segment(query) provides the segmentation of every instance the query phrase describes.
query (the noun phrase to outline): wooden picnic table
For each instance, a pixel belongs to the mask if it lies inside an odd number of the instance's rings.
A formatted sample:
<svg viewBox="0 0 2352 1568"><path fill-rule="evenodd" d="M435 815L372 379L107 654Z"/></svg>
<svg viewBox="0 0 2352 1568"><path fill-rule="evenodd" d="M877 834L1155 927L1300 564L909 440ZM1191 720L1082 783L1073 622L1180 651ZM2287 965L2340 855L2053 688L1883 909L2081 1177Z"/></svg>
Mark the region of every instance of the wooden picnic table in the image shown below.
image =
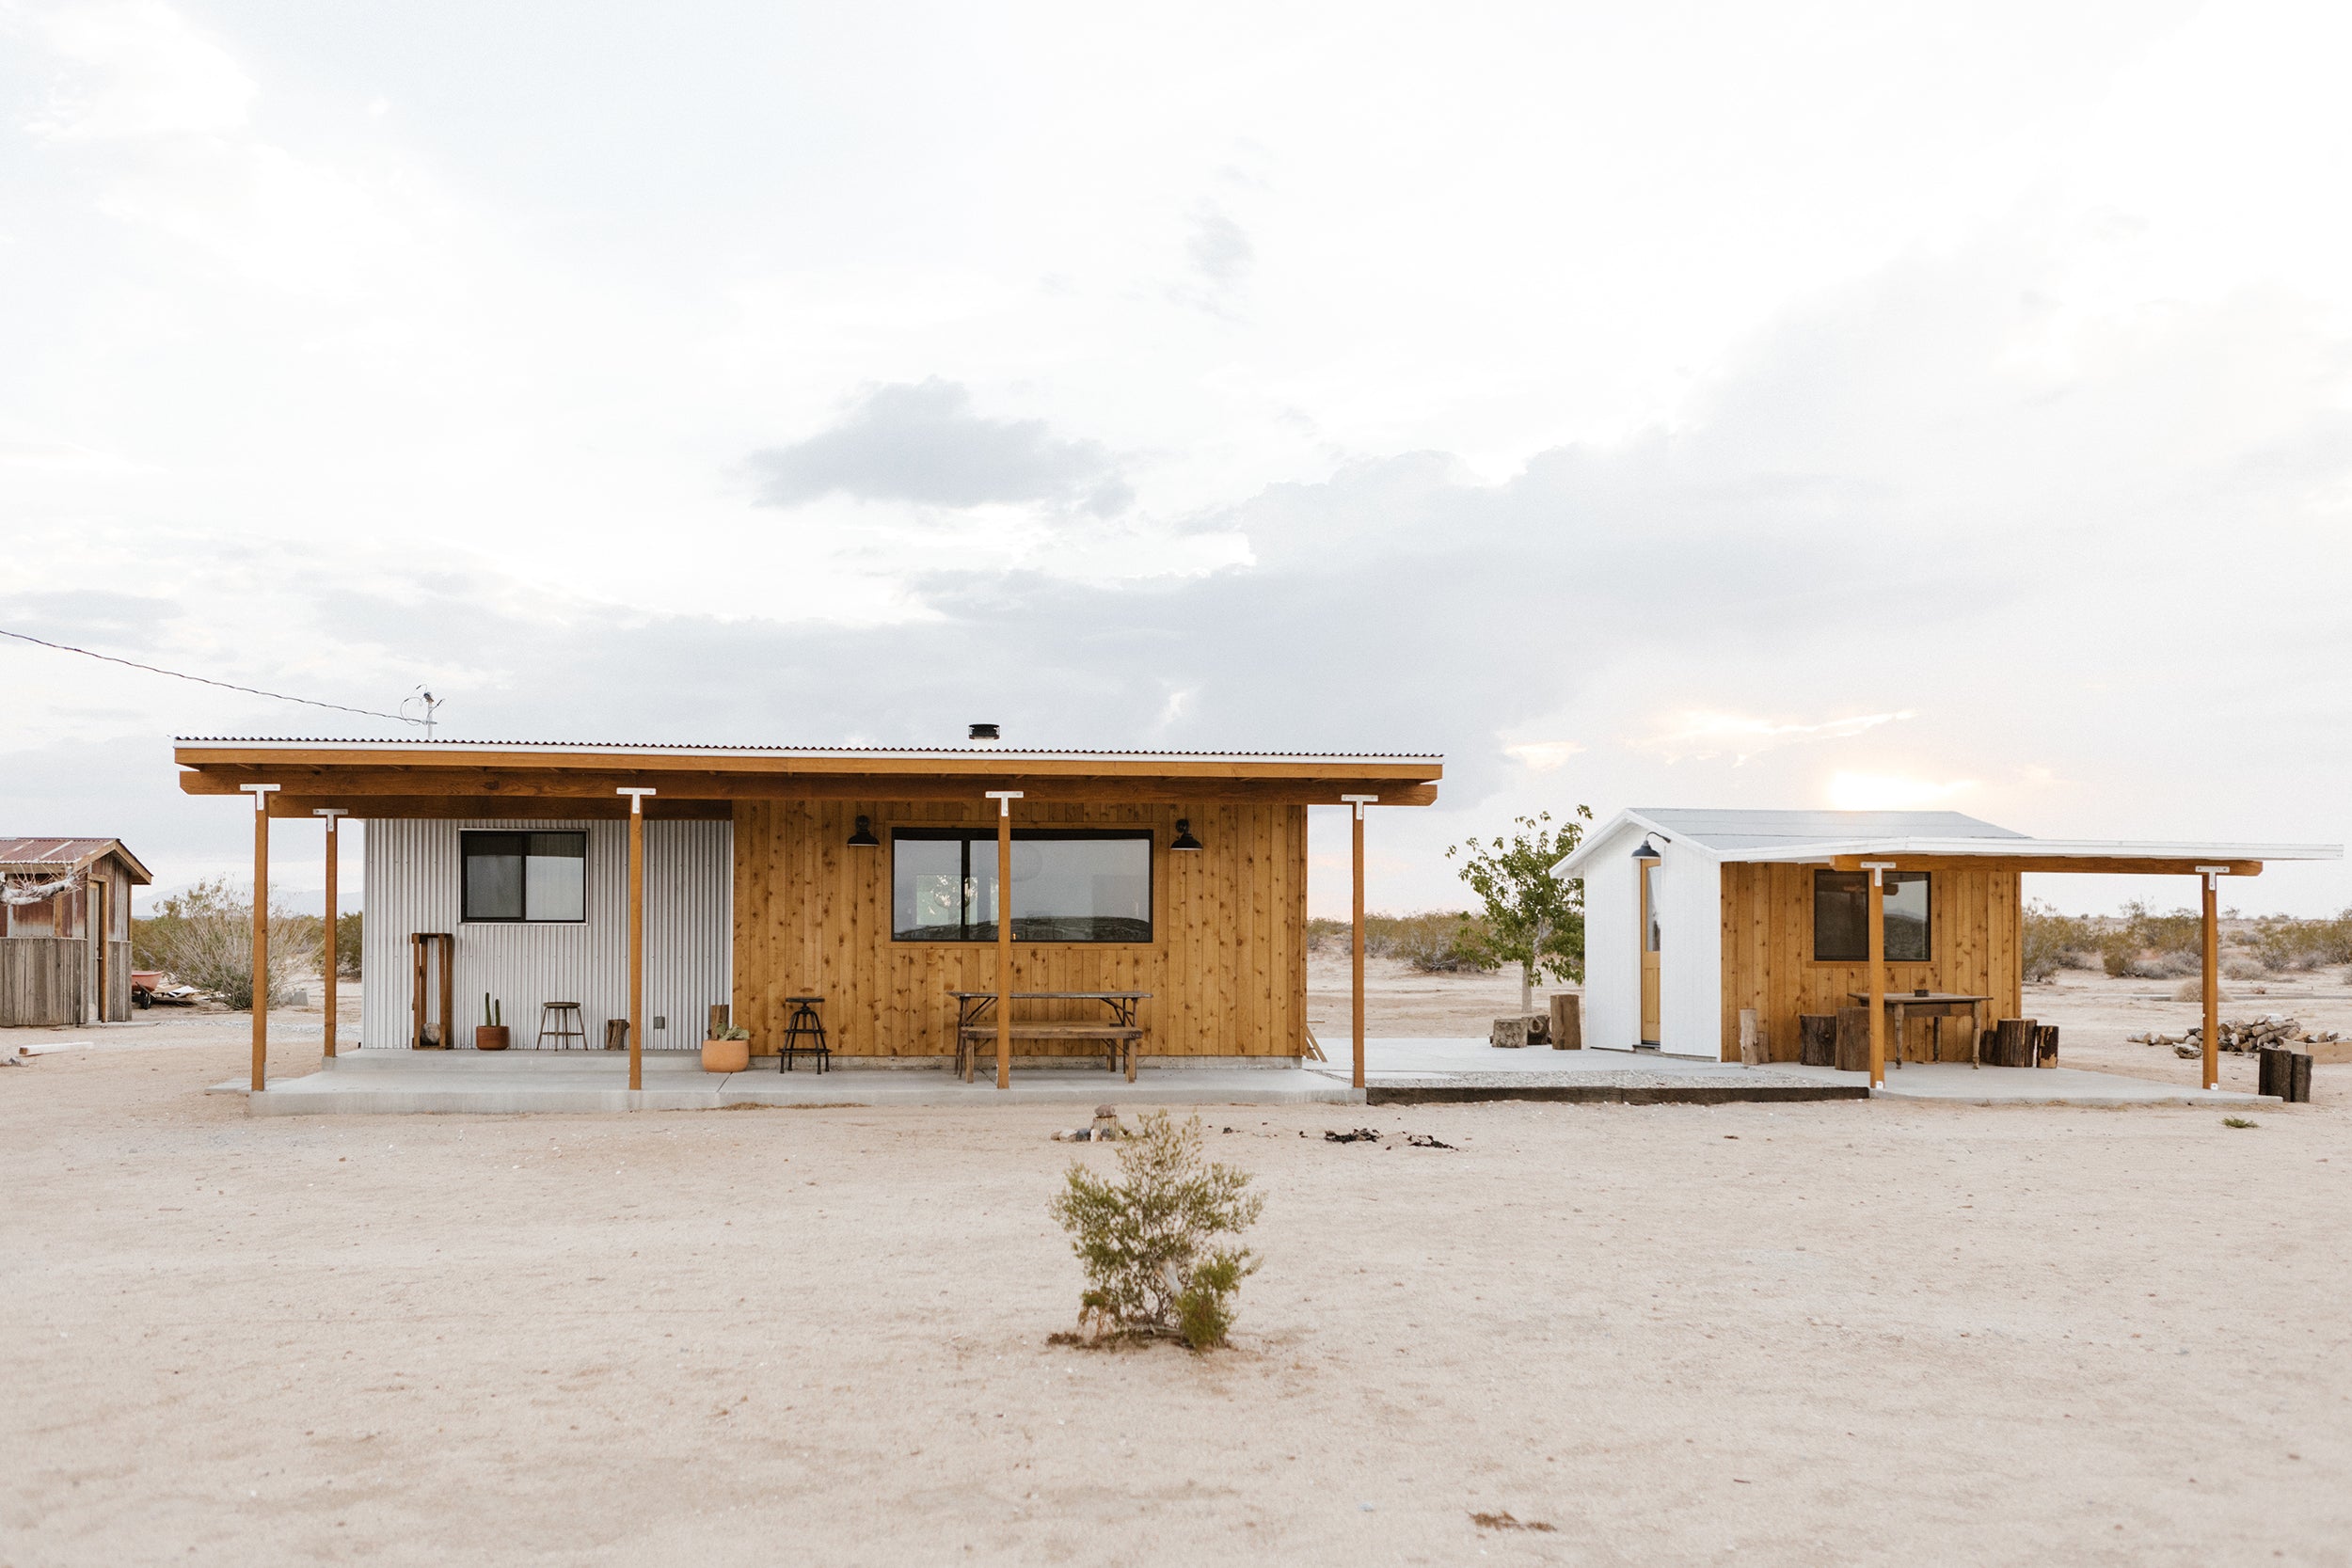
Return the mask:
<svg viewBox="0 0 2352 1568"><path fill-rule="evenodd" d="M1136 990L1104 990L1096 991L1016 991L1009 994L1009 1001L1088 1001L1104 1004L1110 1014L1109 1022L1094 1023L1073 1021L1012 1021L1009 1033L1012 1039L1047 1042L1076 1040L1098 1042L1105 1049L1108 1068L1115 1072L1123 1069L1127 1082L1135 1082L1136 1051L1144 1032L1136 1020L1136 1005L1152 993ZM971 1082L981 1046L996 1037L996 1023L989 1018L999 994L994 991L951 991L959 1006L955 1039L955 1069L965 1082Z"/></svg>
<svg viewBox="0 0 2352 1568"><path fill-rule="evenodd" d="M1972 1025L1969 1039L1969 1058L1972 1069L1979 1067L1985 1005L1991 1000L1990 996L1932 991L1923 992L1915 990L1883 992L1883 1004L1896 1037L1896 1067L1902 1067L1907 1038L1905 1024L1910 1015L1933 1019L1933 1060L1940 1060L1941 1029L1944 1019L1963 1010L1971 1016ZM1849 996L1866 1008L1871 1000L1869 991L1849 991Z"/></svg>

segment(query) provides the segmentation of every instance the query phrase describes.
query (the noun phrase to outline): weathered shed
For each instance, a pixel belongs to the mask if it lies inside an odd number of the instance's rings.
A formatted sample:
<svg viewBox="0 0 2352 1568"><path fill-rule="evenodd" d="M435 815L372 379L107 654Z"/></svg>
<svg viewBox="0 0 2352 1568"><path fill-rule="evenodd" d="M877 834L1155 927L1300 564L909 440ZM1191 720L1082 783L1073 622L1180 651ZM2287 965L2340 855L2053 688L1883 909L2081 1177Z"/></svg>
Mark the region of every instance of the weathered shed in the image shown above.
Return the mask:
<svg viewBox="0 0 2352 1568"><path fill-rule="evenodd" d="M118 839L62 837L0 837L0 1026L65 1025L130 1019L132 1009L130 940L132 888L151 882L150 872Z"/></svg>

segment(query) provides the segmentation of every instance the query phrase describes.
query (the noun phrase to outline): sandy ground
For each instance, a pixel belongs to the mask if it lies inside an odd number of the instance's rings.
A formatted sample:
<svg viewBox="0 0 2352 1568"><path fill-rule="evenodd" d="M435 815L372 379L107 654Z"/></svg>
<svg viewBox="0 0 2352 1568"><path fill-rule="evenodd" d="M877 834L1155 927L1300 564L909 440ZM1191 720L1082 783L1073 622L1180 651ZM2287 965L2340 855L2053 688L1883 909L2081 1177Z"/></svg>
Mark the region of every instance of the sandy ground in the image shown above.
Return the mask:
<svg viewBox="0 0 2352 1568"><path fill-rule="evenodd" d="M103 1048L0 1071L0 1274L9 1322L0 1344L0 1563L1288 1562L2344 1562L2352 1553L2352 1066L2319 1069L2319 1104L2263 1113L2244 1131L2205 1111L1993 1110L1892 1103L1692 1108L1480 1106L1410 1112L1210 1111L1213 1152L1257 1174L1268 1202L1233 1351L1093 1353L1047 1343L1074 1318L1077 1270L1042 1208L1073 1158L1107 1164L1109 1150L1051 1144L1052 1109L751 1112L590 1117L254 1118L202 1087L241 1070L245 1020L195 1017L103 1035ZM1455 1149L1326 1143L1323 1131L1353 1122L1437 1134ZM2138 1004L2076 999L2120 1037ZM1551 1531L1483 1528L1472 1515L1504 1512Z"/></svg>

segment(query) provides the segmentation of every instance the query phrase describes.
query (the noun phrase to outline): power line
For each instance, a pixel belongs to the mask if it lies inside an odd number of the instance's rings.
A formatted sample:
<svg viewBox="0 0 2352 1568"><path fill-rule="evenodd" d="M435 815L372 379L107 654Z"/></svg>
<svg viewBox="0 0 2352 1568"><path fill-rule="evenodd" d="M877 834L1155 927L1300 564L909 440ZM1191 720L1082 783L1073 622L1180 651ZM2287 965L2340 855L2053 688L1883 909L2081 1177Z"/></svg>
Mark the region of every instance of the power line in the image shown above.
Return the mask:
<svg viewBox="0 0 2352 1568"><path fill-rule="evenodd" d="M398 713L384 713L263 690L160 668L77 647L57 643L0 627L0 636L58 651L70 653L146 672L250 695L368 717L391 720L403 723L415 724L421 721Z"/></svg>

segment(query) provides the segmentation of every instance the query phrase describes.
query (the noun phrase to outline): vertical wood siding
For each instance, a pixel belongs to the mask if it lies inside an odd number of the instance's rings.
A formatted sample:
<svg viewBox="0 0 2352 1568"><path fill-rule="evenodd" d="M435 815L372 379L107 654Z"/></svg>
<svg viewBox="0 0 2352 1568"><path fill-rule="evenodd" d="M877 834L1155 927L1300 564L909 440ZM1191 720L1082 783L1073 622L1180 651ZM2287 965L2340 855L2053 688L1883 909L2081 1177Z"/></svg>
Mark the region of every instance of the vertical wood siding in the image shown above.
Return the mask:
<svg viewBox="0 0 2352 1568"><path fill-rule="evenodd" d="M1798 1016L1852 1005L1847 993L1868 988L1866 963L1817 963L1812 960L1812 877L1815 866L1737 863L1722 865L1720 1053L1736 1061L1739 1010L1754 1006L1766 1025L1772 1060L1794 1061L1798 1055ZM1988 1018L2018 1016L2022 1006L2020 877L2014 872L1935 871L1931 884L1930 961L1887 964L1889 991L1920 988L1989 996ZM1944 1024L1941 1060L1966 1061L1973 1049L1965 1019ZM1916 1021L1910 1024L1914 1060L1928 1051L1933 1025Z"/></svg>
<svg viewBox="0 0 2352 1568"><path fill-rule="evenodd" d="M84 940L29 936L0 939L0 1026L72 1025L88 1022L87 1002L89 946Z"/></svg>
<svg viewBox="0 0 2352 1568"><path fill-rule="evenodd" d="M1015 943L1013 989L1030 990L1139 990L1153 993L1140 1009L1146 1055L1296 1055L1306 1025L1306 816L1304 807L1043 804L1017 806L1019 827L1148 827L1153 834L1153 941L1147 943ZM820 994L834 1049L856 1056L940 1056L951 1052L955 990L990 990L996 984L994 943L893 942L890 838L894 827L995 827L991 805L740 801L736 806L735 1010L759 1052L772 1051L786 1022L787 994ZM1099 1004L1024 1004L1023 1016L1102 1020ZM1168 850L1178 816L1188 818L1204 850L1177 856ZM858 850L846 845L858 815L867 816L882 847Z"/></svg>
<svg viewBox="0 0 2352 1568"><path fill-rule="evenodd" d="M501 1002L516 1049L532 1045L547 1001L577 1001L591 1046L601 1046L606 1019L628 1017L628 825L626 821L517 823L376 819L367 823L365 837L362 1045L404 1048L411 1038L411 933L452 932L456 939L454 1041L469 1046L486 991ZM728 999L732 929L732 827L726 823L653 821L647 824L647 1049L698 1049L707 1004ZM460 832L469 830L513 831L521 827L587 832L586 922L579 924L462 923Z"/></svg>

